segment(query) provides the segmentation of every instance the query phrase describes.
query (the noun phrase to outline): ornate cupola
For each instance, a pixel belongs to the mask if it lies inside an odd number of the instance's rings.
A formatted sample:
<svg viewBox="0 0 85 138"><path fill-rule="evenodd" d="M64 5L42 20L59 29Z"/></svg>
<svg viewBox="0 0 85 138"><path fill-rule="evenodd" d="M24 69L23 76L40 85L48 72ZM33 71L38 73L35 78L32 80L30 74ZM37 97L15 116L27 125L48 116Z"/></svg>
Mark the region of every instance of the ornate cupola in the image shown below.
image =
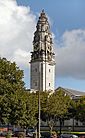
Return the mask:
<svg viewBox="0 0 85 138"><path fill-rule="evenodd" d="M31 62L30 60L31 66L31 89L40 90L44 91L47 90L54 90L54 78L55 70L54 72L55 68L55 62L53 49L52 34L50 32L50 26L48 20L44 11L43 9L38 20L35 33L34 34L33 46L33 50L31 55Z"/></svg>

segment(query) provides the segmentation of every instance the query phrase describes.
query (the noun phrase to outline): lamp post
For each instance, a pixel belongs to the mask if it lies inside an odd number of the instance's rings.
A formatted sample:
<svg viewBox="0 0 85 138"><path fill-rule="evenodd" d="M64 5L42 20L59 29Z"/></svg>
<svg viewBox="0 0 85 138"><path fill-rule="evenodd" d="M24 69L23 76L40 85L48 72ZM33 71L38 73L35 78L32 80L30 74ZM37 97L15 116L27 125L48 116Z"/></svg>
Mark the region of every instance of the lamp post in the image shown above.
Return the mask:
<svg viewBox="0 0 85 138"><path fill-rule="evenodd" d="M38 124L39 122L38 127L38 138L40 138L40 91L38 94L38 106L39 110L38 108L39 113Z"/></svg>
<svg viewBox="0 0 85 138"><path fill-rule="evenodd" d="M38 91L38 118L37 129L36 134L36 138L40 138L40 91Z"/></svg>
<svg viewBox="0 0 85 138"><path fill-rule="evenodd" d="M38 138L40 138L40 115L41 111L40 113L41 108L40 103L40 96L41 84L41 64L40 62L39 73L39 85L38 98L38 136L37 134Z"/></svg>
<svg viewBox="0 0 85 138"><path fill-rule="evenodd" d="M45 93L46 91L46 35L45 37Z"/></svg>

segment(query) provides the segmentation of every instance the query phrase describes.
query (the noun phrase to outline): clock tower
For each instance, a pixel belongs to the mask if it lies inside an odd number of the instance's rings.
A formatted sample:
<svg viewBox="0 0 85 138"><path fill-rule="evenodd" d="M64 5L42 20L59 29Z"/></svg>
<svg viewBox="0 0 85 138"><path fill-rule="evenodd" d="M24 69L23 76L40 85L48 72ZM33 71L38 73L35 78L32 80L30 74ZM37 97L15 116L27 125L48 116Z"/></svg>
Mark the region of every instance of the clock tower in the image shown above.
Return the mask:
<svg viewBox="0 0 85 138"><path fill-rule="evenodd" d="M50 26L48 20L44 11L43 9L38 20L35 33L34 34L33 47L33 51L31 53L31 59L30 64L31 68L30 69L30 74L31 89L35 90L46 91L50 90L54 91L55 77L55 58L54 60L55 55L53 51L53 48L52 35L50 31Z"/></svg>

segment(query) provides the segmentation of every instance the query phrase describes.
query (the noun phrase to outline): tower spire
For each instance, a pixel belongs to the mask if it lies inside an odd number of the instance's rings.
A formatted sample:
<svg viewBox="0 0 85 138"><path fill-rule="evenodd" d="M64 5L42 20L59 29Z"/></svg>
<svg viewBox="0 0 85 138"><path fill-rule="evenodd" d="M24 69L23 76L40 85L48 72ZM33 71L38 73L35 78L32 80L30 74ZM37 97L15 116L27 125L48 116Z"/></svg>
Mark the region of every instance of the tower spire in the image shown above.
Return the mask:
<svg viewBox="0 0 85 138"><path fill-rule="evenodd" d="M44 9L42 9L42 13L44 13Z"/></svg>
<svg viewBox="0 0 85 138"><path fill-rule="evenodd" d="M46 15L44 10L44 8L41 12L40 16L42 17L46 17Z"/></svg>
<svg viewBox="0 0 85 138"><path fill-rule="evenodd" d="M31 88L35 88L39 90L39 89L41 90L45 90L45 86L46 88L46 90L51 89L53 89L54 81L51 87L50 82L48 83L50 84L46 84L45 78L46 80L46 73L48 76L48 74L45 68L49 65L47 64L49 64L51 68L53 67L54 69L55 63L53 48L52 35L50 31L50 27L47 16L46 15L44 11L44 8L40 14L37 24L35 33L34 34L33 46L33 50L31 56L31 69L35 68L32 66L35 64L37 64L36 67L39 72L40 72L40 76L41 80L39 80L39 76L36 77L36 83L37 81L36 86L34 86L35 84L33 84L34 79L32 78L36 75L33 75L32 69L31 72ZM50 72L50 75L54 77L54 70L52 75ZM42 73L43 76L41 76ZM46 67L45 66L46 63ZM52 77L51 79L53 79ZM47 86L48 85L50 86Z"/></svg>

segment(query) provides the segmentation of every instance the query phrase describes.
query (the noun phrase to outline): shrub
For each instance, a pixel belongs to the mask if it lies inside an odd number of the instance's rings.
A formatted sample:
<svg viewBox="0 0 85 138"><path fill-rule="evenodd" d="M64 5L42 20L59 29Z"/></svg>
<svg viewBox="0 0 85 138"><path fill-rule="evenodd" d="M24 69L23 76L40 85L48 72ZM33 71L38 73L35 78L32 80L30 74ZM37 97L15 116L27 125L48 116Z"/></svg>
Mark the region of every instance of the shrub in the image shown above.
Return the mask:
<svg viewBox="0 0 85 138"><path fill-rule="evenodd" d="M52 131L51 134L51 138L57 138L57 133L54 131Z"/></svg>
<svg viewBox="0 0 85 138"><path fill-rule="evenodd" d="M52 135L56 135L57 134L56 131L52 131L51 133Z"/></svg>
<svg viewBox="0 0 85 138"><path fill-rule="evenodd" d="M19 132L18 134L18 138L25 138L25 133L23 132Z"/></svg>
<svg viewBox="0 0 85 138"><path fill-rule="evenodd" d="M6 136L6 138L11 138L12 134L11 132L8 132Z"/></svg>

